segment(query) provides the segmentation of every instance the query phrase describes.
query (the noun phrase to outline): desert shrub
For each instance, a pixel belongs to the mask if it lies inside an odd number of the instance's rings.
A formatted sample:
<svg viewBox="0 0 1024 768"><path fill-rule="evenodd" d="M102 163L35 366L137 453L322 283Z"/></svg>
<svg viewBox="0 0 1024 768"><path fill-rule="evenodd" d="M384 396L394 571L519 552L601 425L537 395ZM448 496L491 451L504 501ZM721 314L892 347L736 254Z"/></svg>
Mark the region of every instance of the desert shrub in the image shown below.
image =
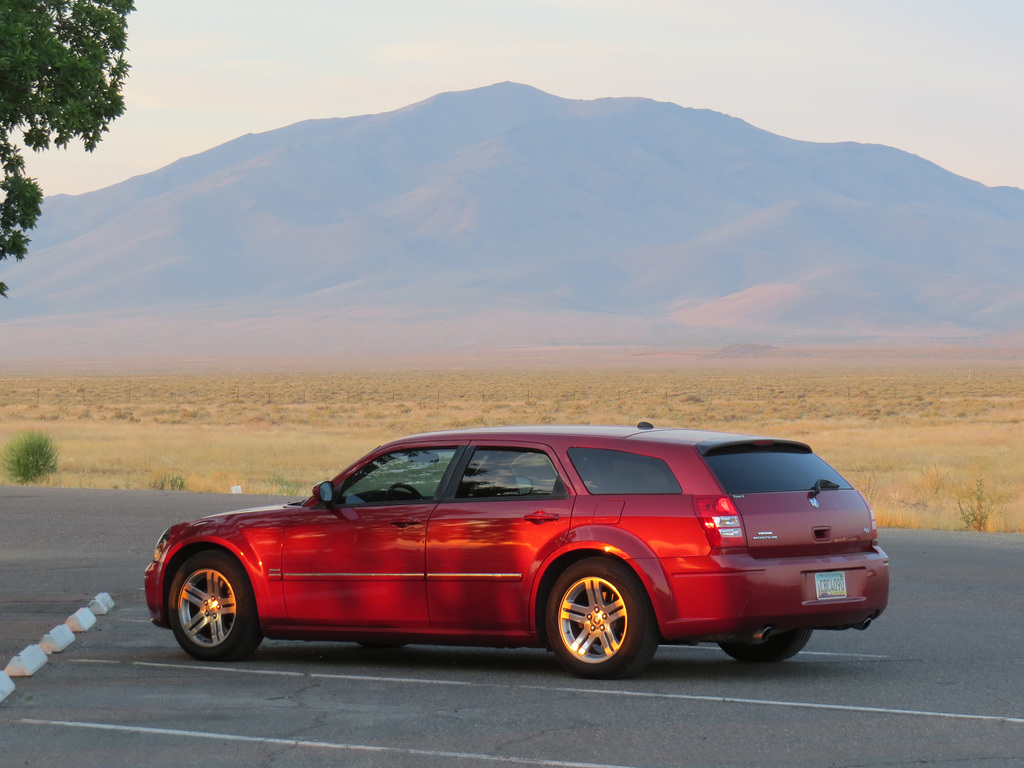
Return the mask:
<svg viewBox="0 0 1024 768"><path fill-rule="evenodd" d="M169 473L165 473L162 475L154 475L151 480L150 487L155 490L167 490L178 491L185 490L185 482L183 477L179 475L173 475Z"/></svg>
<svg viewBox="0 0 1024 768"><path fill-rule="evenodd" d="M984 487L984 478L980 476L976 479L975 490L970 495L956 499L961 520L966 530L977 531L987 531L989 517L993 510L993 503L986 494Z"/></svg>
<svg viewBox="0 0 1024 768"><path fill-rule="evenodd" d="M33 483L46 475L56 471L59 453L57 445L47 434L36 431L28 431L16 435L6 444L0 460L7 476L16 483L22 484Z"/></svg>

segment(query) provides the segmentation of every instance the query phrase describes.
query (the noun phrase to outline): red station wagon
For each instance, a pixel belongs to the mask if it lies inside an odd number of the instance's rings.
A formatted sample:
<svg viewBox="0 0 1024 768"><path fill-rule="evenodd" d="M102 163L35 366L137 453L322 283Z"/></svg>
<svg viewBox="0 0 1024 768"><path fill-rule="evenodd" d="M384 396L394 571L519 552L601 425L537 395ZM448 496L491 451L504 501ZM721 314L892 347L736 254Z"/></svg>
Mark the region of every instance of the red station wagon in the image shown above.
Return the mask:
<svg viewBox="0 0 1024 768"><path fill-rule="evenodd" d="M153 623L172 630L183 650L202 660L235 660L252 653L264 638L355 641L371 647L418 643L550 648L568 670L583 677L616 678L639 674L661 644L713 642L739 661L772 662L790 658L804 647L814 629L865 629L886 608L888 592L888 556L879 548L873 511L862 495L803 443L790 440L684 429L655 428L643 422L634 428L577 426L476 429L430 433L394 441L368 454L300 503L215 515L173 526L161 536L144 578Z"/></svg>

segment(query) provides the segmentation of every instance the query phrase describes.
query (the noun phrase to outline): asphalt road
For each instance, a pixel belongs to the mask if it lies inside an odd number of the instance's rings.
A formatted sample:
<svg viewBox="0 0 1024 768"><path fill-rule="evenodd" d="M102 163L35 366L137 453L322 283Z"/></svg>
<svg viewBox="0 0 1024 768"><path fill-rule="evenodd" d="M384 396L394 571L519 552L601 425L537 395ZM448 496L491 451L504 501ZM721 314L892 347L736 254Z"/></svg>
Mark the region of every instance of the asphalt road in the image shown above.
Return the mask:
<svg viewBox="0 0 1024 768"><path fill-rule="evenodd" d="M1024 536L884 530L881 543L893 560L890 608L868 631L818 632L796 659L769 666L739 665L713 646L661 649L643 676L627 681L595 682L570 678L545 651L412 646L374 653L352 644L265 641L253 659L230 665L199 664L180 651L170 633L148 624L141 578L158 534L171 522L272 499L148 491L101 491L0 487L0 665L105 590L118 602L113 611L30 678L16 678L16 690L0 703L0 767L17 766L354 766L477 768L500 765L665 768L711 766L1024 766Z"/></svg>

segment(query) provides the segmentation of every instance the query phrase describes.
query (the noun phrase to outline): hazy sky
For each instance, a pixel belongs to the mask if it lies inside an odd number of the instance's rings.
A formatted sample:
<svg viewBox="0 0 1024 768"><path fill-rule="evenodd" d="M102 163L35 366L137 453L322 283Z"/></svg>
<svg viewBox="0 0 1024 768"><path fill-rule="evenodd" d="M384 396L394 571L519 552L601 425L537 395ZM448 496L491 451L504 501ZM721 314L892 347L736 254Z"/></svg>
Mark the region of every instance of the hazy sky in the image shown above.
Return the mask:
<svg viewBox="0 0 1024 768"><path fill-rule="evenodd" d="M464 90L507 80L528 84L564 98L639 96L727 113L775 133L807 141L854 141L892 145L989 185L1024 186L1024 8L1022 0L451 0L274 0L135 0L139 8L130 18L131 77L126 92L128 108L94 153L52 150L27 157L28 172L40 180L47 194L84 192L153 170L246 133L269 130L309 118L349 116L393 110L443 91Z"/></svg>

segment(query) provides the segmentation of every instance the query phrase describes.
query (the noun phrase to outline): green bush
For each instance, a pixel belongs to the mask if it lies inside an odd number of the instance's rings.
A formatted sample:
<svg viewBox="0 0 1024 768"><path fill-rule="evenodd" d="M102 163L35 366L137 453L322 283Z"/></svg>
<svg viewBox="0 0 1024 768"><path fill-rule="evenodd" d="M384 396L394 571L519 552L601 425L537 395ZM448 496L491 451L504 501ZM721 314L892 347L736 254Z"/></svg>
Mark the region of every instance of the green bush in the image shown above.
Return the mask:
<svg viewBox="0 0 1024 768"><path fill-rule="evenodd" d="M180 475L173 475L169 473L165 473L161 476L154 476L150 484L151 488L157 490L167 490L178 491L185 490L185 483L184 478Z"/></svg>
<svg viewBox="0 0 1024 768"><path fill-rule="evenodd" d="M57 446L51 438L43 432L27 431L14 436L5 446L0 460L7 476L16 483L23 484L35 482L46 475L56 471L59 452Z"/></svg>
<svg viewBox="0 0 1024 768"><path fill-rule="evenodd" d="M994 511L994 505L987 495L984 486L984 476L979 476L976 480L974 492L966 498L962 497L957 499L957 505L964 528L971 531L986 531L991 513Z"/></svg>

